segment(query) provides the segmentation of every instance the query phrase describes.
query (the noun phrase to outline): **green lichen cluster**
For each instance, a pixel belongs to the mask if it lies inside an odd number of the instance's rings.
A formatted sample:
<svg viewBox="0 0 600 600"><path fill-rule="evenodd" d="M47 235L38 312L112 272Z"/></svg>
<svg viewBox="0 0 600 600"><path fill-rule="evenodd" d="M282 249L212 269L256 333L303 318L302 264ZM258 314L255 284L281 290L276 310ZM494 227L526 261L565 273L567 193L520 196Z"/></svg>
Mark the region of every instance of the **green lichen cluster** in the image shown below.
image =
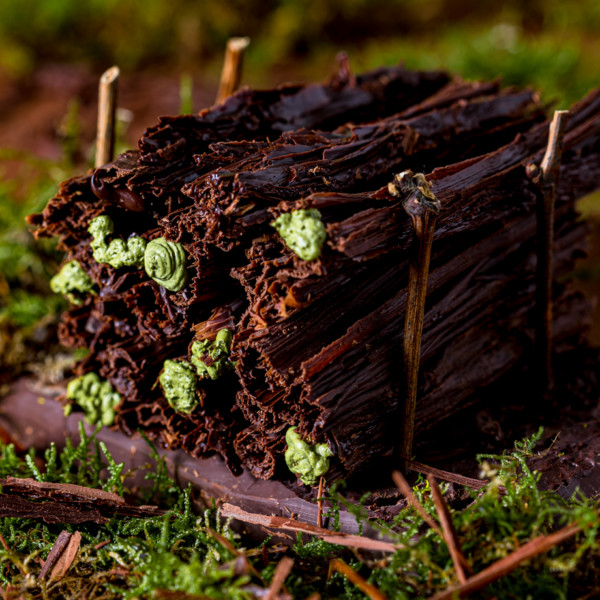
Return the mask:
<svg viewBox="0 0 600 600"><path fill-rule="evenodd" d="M195 366L199 377L204 378L210 377L210 379L215 380L228 371L234 368L234 364L230 359L230 352L233 335L231 331L227 329L223 329L218 332L215 341L208 340L196 341L192 344L191 351L191 362Z"/></svg>
<svg viewBox="0 0 600 600"><path fill-rule="evenodd" d="M196 392L197 377L193 367L188 363L184 361L176 361L167 359L163 365L163 370L159 377L159 381L167 401L172 408L180 413L188 414L192 412L198 404L198 400Z"/></svg>
<svg viewBox="0 0 600 600"><path fill-rule="evenodd" d="M321 476L325 475L329 468L329 460L334 454L327 444L323 443L311 445L304 441L297 432L296 427L292 427L287 430L285 437L288 447L285 453L285 460L288 467L292 472L299 476L300 480L306 485L315 485Z"/></svg>
<svg viewBox="0 0 600 600"><path fill-rule="evenodd" d="M106 238L112 234L114 230L114 224L111 218L106 215L101 215L92 220L88 228L88 232L92 235L91 245L94 259L98 262L104 264L108 264L114 268L131 267L142 268L144 264L144 257L147 243L143 238L134 236L125 241L121 239L114 239L107 243Z"/></svg>
<svg viewBox="0 0 600 600"><path fill-rule="evenodd" d="M182 245L174 242L168 241L161 237L150 241L147 246L144 257L144 267L147 274L163 287L171 291L177 292L184 288L187 280L186 261L186 256L185 251Z"/></svg>
<svg viewBox="0 0 600 600"><path fill-rule="evenodd" d="M324 224L322 222L320 212L316 209L300 209L291 212L282 214L275 220L271 224L277 231L289 248L293 251L302 259L306 261L314 260L320 256L322 247L327 235Z"/></svg>
<svg viewBox="0 0 600 600"><path fill-rule="evenodd" d="M90 372L69 382L66 395L67 399L77 404L83 409L86 421L91 424L101 424L107 426L114 424L116 407L120 404L121 400L120 393L116 392L108 381L101 379L95 372Z"/></svg>
<svg viewBox="0 0 600 600"><path fill-rule="evenodd" d="M95 294L94 286L94 282L83 269L78 261L75 260L65 263L59 272L50 281L50 287L53 292L63 294L75 305L81 305L83 302L82 296L88 293Z"/></svg>

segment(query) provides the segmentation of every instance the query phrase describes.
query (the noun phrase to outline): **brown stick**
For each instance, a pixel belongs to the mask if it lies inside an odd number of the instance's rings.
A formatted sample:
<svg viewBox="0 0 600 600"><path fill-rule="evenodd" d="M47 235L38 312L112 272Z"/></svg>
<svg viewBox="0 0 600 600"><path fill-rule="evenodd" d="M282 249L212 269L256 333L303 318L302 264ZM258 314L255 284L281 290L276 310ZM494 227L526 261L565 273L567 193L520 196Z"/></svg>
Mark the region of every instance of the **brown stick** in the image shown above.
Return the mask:
<svg viewBox="0 0 600 600"><path fill-rule="evenodd" d="M286 579L290 573L294 564L294 560L288 557L283 557L279 562L276 567L270 587L265 600L275 600Z"/></svg>
<svg viewBox="0 0 600 600"><path fill-rule="evenodd" d="M577 524L571 524L548 536L540 536L532 540L509 555L497 561L490 566L467 580L464 584L450 587L434 596L429 600L451 600L464 597L484 588L489 584L507 575L526 561L548 550L572 537L582 530Z"/></svg>
<svg viewBox="0 0 600 600"><path fill-rule="evenodd" d="M406 457L404 457L407 461L411 470L420 473L433 476L440 480L457 484L474 489L481 489L486 486L489 482L488 480L480 480L432 467L419 462L410 460Z"/></svg>
<svg viewBox="0 0 600 600"><path fill-rule="evenodd" d="M100 79L99 86L99 97L95 163L95 167L97 168L111 161L114 155L115 135L115 119L117 103L118 83L120 72L118 66L114 66L103 73Z"/></svg>
<svg viewBox="0 0 600 600"><path fill-rule="evenodd" d="M464 584L467 579L465 573L466 568L470 573L470 569L462 551L458 537L452 521L451 516L439 486L437 482L433 476L429 474L428 479L437 513L442 526L443 534L443 538L447 545L460 583Z"/></svg>
<svg viewBox="0 0 600 600"><path fill-rule="evenodd" d="M219 88L215 103L219 104L234 93L237 89L241 79L244 53L250 42L249 37L233 37L228 40L226 48L224 61Z"/></svg>
<svg viewBox="0 0 600 600"><path fill-rule="evenodd" d="M50 580L59 579L65 576L68 571L71 567L78 553L81 542L81 533L77 530L70 538L65 548L59 557L50 575Z"/></svg>
<svg viewBox="0 0 600 600"><path fill-rule="evenodd" d="M401 544L396 544L363 536L350 534L319 528L313 525L282 517L251 513L231 504L225 503L221 508L220 513L222 517L232 517L243 522L259 525L271 529L279 529L299 533L304 533L315 536L329 543L376 552L392 552L405 547Z"/></svg>
<svg viewBox="0 0 600 600"><path fill-rule="evenodd" d="M372 600L387 600L387 597L373 585L369 583L352 568L342 560L336 558L331 561L330 566L330 571L336 571L343 575L356 586L366 595Z"/></svg>
<svg viewBox="0 0 600 600"><path fill-rule="evenodd" d="M411 487L403 475L398 471L394 471L392 474L393 481L398 488L405 497L407 501L418 513L425 522L444 540L444 536L442 531L438 525L433 519L425 510L419 502L413 492Z"/></svg>
<svg viewBox="0 0 600 600"><path fill-rule="evenodd" d="M554 386L551 368L553 307L552 300L555 199L561 163L563 139L570 111L555 111L550 127L546 151L537 175L534 180L542 191L537 200L537 230L536 317L536 342L542 395Z"/></svg>
<svg viewBox="0 0 600 600"><path fill-rule="evenodd" d="M319 482L317 501L317 527L322 528L323 526L323 518L322 520L323 512L323 495L324 479L321 475Z"/></svg>
<svg viewBox="0 0 600 600"><path fill-rule="evenodd" d="M39 579L44 579L50 570L55 566L71 539L72 534L65 530L61 531L54 544L43 565L39 575Z"/></svg>
<svg viewBox="0 0 600 600"><path fill-rule="evenodd" d="M401 461L403 471L409 471L409 463L400 457L412 457L416 405L422 334L429 266L434 232L440 205L432 191L429 183L421 173L414 174L410 171L406 171L396 176L394 183L389 186L390 193L395 196L404 196L403 207L412 220L416 243L410 262L403 346L403 355L405 382L405 393L404 410L401 423L401 445L397 451Z"/></svg>

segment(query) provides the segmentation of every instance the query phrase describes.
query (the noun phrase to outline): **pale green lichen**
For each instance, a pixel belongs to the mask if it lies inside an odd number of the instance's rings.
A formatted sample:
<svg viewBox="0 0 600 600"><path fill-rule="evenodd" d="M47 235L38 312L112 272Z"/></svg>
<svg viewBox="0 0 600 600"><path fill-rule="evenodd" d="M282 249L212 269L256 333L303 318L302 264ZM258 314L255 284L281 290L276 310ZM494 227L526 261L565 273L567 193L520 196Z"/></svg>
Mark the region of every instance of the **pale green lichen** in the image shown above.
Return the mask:
<svg viewBox="0 0 600 600"><path fill-rule="evenodd" d="M119 393L115 391L109 382L100 378L96 373L90 372L69 382L66 394L67 399L77 404L83 409L86 421L91 424L101 424L106 426L113 425L115 418L115 410L121 401L121 397Z"/></svg>
<svg viewBox="0 0 600 600"><path fill-rule="evenodd" d="M65 263L57 275L50 280L50 287L53 292L64 294L74 305L81 305L83 302L82 296L87 293L96 294L94 287L94 282L83 269L78 261L75 260Z"/></svg>
<svg viewBox="0 0 600 600"><path fill-rule="evenodd" d="M321 213L316 209L300 209L292 212L282 214L274 221L271 224L283 239L287 246L293 251L302 259L306 261L314 260L320 256L322 247L327 235L324 225L321 220Z"/></svg>
<svg viewBox="0 0 600 600"><path fill-rule="evenodd" d="M292 427L287 430L285 437L288 447L285 453L285 460L288 467L292 472L299 476L300 480L307 485L315 485L320 477L326 474L329 468L329 460L334 454L327 444L323 443L311 445L304 441L297 432L296 427Z"/></svg>
<svg viewBox="0 0 600 600"><path fill-rule="evenodd" d="M106 215L102 215L92 220L88 228L88 232L92 235L92 240L90 244L93 252L94 259L99 263L108 264L114 268L129 267L143 268L144 262L144 256L147 243L143 238L135 236L130 238L126 241L119 239L115 239L107 243L106 238L112 234L114 230L114 224L111 218Z"/></svg>
<svg viewBox="0 0 600 600"><path fill-rule="evenodd" d="M195 366L199 377L204 378L209 377L213 380L217 379L227 371L233 369L235 365L230 359L230 352L233 335L231 331L227 329L223 329L218 332L215 341L208 340L196 341L192 344L191 351L191 362Z"/></svg>
<svg viewBox="0 0 600 600"><path fill-rule="evenodd" d="M196 392L197 377L192 366L188 363L184 361L176 361L167 359L164 363L162 372L159 377L159 381L164 393L166 399L171 407L178 412L186 414L191 413L198 404L198 400Z"/></svg>
<svg viewBox="0 0 600 600"><path fill-rule="evenodd" d="M185 285L187 280L186 261L186 256L185 251L182 245L174 242L168 241L163 238L158 238L149 242L146 248L144 259L144 267L147 274L164 288L176 292L181 290Z"/></svg>

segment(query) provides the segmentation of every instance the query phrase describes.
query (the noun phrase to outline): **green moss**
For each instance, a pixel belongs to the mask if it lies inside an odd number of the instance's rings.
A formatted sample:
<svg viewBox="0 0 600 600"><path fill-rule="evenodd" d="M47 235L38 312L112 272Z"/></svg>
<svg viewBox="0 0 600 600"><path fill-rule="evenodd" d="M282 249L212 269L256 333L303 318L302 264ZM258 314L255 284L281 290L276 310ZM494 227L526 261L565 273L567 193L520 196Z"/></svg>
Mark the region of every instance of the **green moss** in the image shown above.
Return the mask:
<svg viewBox="0 0 600 600"><path fill-rule="evenodd" d="M116 407L120 404L121 400L120 394L116 392L108 381L102 379L95 373L91 372L70 381L67 387L66 398L77 404L83 409L86 421L91 424L100 424L108 426L114 423Z"/></svg>
<svg viewBox="0 0 600 600"><path fill-rule="evenodd" d="M311 445L302 440L295 427L292 427L286 431L286 440L288 447L285 453L285 460L288 467L291 471L298 475L302 482L307 485L315 485L318 480L321 476L325 475L329 468L329 457L333 457L333 452L326 443Z"/></svg>
<svg viewBox="0 0 600 600"><path fill-rule="evenodd" d="M102 215L92 220L88 228L88 232L92 235L91 247L92 247L94 259L98 262L104 264L108 264L114 268L129 267L133 267L142 268L144 261L144 255L146 248L146 242L143 238L134 236L125 241L121 239L114 239L107 244L106 238L112 234L114 230L114 224L111 218L106 215Z"/></svg>
<svg viewBox="0 0 600 600"><path fill-rule="evenodd" d="M192 366L188 363L184 361L165 360L163 370L159 377L159 381L163 390L165 397L172 408L178 412L186 414L191 413L198 404L196 392L197 377Z"/></svg>
<svg viewBox="0 0 600 600"><path fill-rule="evenodd" d="M287 246L301 258L306 261L314 260L320 256L322 247L327 235L325 228L321 220L321 215L319 211L315 209L300 209L289 213L285 213L281 215L274 221L271 224L283 239Z"/></svg>
<svg viewBox="0 0 600 600"><path fill-rule="evenodd" d="M63 294L74 304L79 305L83 303L81 296L88 293L96 294L94 287L94 282L83 269L78 261L74 260L64 264L59 273L50 280L50 287L53 292Z"/></svg>
<svg viewBox="0 0 600 600"><path fill-rule="evenodd" d="M185 251L182 245L174 242L168 241L163 238L158 238L149 242L146 248L144 259L144 267L147 274L164 288L176 292L181 290L185 285L187 280L186 261L186 256Z"/></svg>
<svg viewBox="0 0 600 600"><path fill-rule="evenodd" d="M208 340L196 341L192 344L191 353L191 362L195 366L199 377L204 378L209 377L213 380L217 379L226 372L234 368L234 364L230 359L230 351L233 335L231 331L227 329L223 329L218 332L215 341Z"/></svg>

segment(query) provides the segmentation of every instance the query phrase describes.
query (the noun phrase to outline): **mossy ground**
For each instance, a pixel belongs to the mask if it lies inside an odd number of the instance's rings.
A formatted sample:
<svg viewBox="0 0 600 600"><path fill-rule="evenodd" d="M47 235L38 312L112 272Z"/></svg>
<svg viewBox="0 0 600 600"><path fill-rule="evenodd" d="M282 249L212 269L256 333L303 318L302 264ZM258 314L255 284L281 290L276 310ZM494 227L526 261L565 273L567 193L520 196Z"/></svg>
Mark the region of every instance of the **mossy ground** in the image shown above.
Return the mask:
<svg viewBox="0 0 600 600"><path fill-rule="evenodd" d="M330 573L330 561L339 557L389 599L427 598L457 582L447 545L411 507L401 511L392 522L369 522L386 538L403 546L393 554L368 554L299 535L294 547L284 549L268 539L262 542L236 535L215 506L198 515L192 511L191 490L180 490L168 476L163 458L152 448L153 464L146 474L147 485L138 491L127 488L131 473L123 473L123 465L115 463L106 447L92 436L87 436L82 426L78 445L69 442L61 452L53 446L44 452L43 467L32 451L19 456L12 445L0 445L0 476L32 477L40 481L85 485L118 493L142 503L155 503L168 510L164 516L148 518L113 518L107 525L49 525L27 519L0 519L0 582L5 598L153 598L160 591L176 591L191 597L251 599L266 593L279 560L286 554L295 560L284 585L293 598L305 598L316 592L323 598L357 599L365 597L362 591L339 572ZM538 476L526 466L540 436L536 435L500 456L480 456L483 471L490 481L483 491L470 492L466 506L450 509L466 560L476 573L533 539L574 522L584 529L577 537L524 564L514 572L490 585L483 596L499 598L577 598L599 586L600 545L598 538L599 501L575 497L567 502L553 493L538 491ZM82 540L78 555L65 576L54 580L38 578L43 563L62 529L81 532ZM417 498L434 519L436 515L428 483L419 477L413 488ZM336 487L329 490L331 524L336 527L338 507L346 502ZM351 508L361 522L366 518L360 504Z"/></svg>

